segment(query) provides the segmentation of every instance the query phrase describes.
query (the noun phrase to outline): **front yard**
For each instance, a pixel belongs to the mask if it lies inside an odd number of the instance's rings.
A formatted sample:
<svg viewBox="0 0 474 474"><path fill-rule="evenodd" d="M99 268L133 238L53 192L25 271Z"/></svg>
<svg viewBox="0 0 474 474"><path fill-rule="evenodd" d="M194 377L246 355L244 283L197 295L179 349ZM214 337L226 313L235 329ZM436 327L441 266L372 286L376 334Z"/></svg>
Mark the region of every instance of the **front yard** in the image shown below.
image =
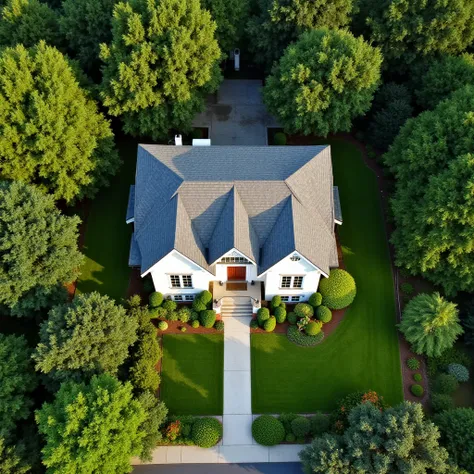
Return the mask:
<svg viewBox="0 0 474 474"><path fill-rule="evenodd" d="M353 391L373 389L383 395L389 404L395 404L403 400L400 359L397 335L393 284L387 243L375 176L365 165L358 149L350 143L341 140L327 139L320 143L330 143L332 150L335 183L339 188L344 222L339 231L346 268L354 276L357 286L357 296L339 327L321 344L312 348L303 348L290 343L284 334L253 334L251 338L252 408L254 413L311 412L318 410L328 411L334 408L337 399Z"/></svg>

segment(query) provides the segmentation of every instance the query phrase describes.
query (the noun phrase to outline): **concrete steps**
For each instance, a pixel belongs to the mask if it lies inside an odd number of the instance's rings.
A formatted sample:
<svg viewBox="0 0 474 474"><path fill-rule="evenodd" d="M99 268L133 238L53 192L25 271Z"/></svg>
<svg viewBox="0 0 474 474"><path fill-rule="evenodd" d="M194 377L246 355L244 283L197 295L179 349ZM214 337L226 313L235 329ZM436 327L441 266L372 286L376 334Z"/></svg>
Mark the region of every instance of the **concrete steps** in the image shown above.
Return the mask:
<svg viewBox="0 0 474 474"><path fill-rule="evenodd" d="M240 304L224 303L221 308L221 317L245 317L252 316L252 304Z"/></svg>

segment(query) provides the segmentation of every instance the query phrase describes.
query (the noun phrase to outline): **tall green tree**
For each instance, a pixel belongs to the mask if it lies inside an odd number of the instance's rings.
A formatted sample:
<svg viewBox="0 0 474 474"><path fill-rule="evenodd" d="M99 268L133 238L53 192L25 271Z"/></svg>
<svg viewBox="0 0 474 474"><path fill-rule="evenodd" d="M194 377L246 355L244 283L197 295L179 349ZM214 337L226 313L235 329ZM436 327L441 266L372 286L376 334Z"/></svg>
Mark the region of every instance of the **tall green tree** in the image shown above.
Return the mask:
<svg viewBox="0 0 474 474"><path fill-rule="evenodd" d="M463 331L459 322L458 311L455 304L446 300L438 293L430 294L420 294L409 301L404 310L401 322L398 326L400 330L411 345L415 353L422 354L432 357L438 357L447 349L452 347L457 338Z"/></svg>
<svg viewBox="0 0 474 474"><path fill-rule="evenodd" d="M264 65L269 71L274 62L280 58L288 45L296 40L301 33L316 28L338 29L347 25L350 20L350 14L353 8L353 0L257 0L259 13L251 17L248 23L248 34L251 39L249 46L254 53L256 62Z"/></svg>
<svg viewBox="0 0 474 474"><path fill-rule="evenodd" d="M405 268L414 274L420 274L436 284L442 286L449 296L459 291L474 291L474 251L472 247L474 236L474 195L472 191L474 184L474 87L468 86L452 94L448 100L442 102L432 111L428 111L406 122L390 149L384 156L384 161L396 178L395 192L392 201L392 206L396 228L391 238L395 248L397 265Z"/></svg>
<svg viewBox="0 0 474 474"><path fill-rule="evenodd" d="M419 58L437 53L443 53L456 54L466 49L474 41L474 24L472 20L474 13L474 0L452 0L448 1L438 0L428 2L424 0L391 0L379 2L369 2L371 7L367 21L371 30L371 39L381 47L384 58L395 70L399 71Z"/></svg>
<svg viewBox="0 0 474 474"><path fill-rule="evenodd" d="M216 25L208 11L201 9L199 0L131 0L115 5L111 44L102 46L101 57L104 62L103 79L100 93L104 104L112 116L120 116L123 121L125 131L133 135L146 135L154 139L166 137L169 129L188 130L194 115L204 107L204 98L206 94L217 89L220 79L218 63L221 53L214 35Z"/></svg>
<svg viewBox="0 0 474 474"><path fill-rule="evenodd" d="M64 283L73 281L78 275L78 270L84 259L77 246L79 218L63 216L55 206L53 198L45 195L35 187L17 182L0 181L0 301L14 316L26 316L31 315L61 298L65 299L65 290L60 288Z"/></svg>
<svg viewBox="0 0 474 474"><path fill-rule="evenodd" d="M25 474L30 472L30 466L25 459L24 447L20 444L16 446L8 445L3 437L0 437L0 474Z"/></svg>
<svg viewBox="0 0 474 474"><path fill-rule="evenodd" d="M40 371L59 381L75 378L79 380L86 379L92 375L104 372L115 375L119 366L124 362L128 355L129 346L136 341L137 319L129 316L123 306L116 304L110 297L94 292L76 296L71 304L58 305L51 309L46 320L40 325L40 341L33 356L36 363L36 370Z"/></svg>
<svg viewBox="0 0 474 474"><path fill-rule="evenodd" d="M405 473L427 473L450 474L458 471L448 464L448 452L438 444L440 435L434 423L424 419L422 405L405 402L395 407L382 411L367 402L353 409L349 416L349 426L342 436L329 434L314 439L311 445L300 451L304 473L345 474L367 473L382 474L390 472Z"/></svg>
<svg viewBox="0 0 474 474"><path fill-rule="evenodd" d="M1 376L0 391L0 437L9 437L15 429L18 421L25 419L30 415L30 410L33 403L30 393L35 389L37 382L31 359L31 352L24 337L23 336L5 335L0 333L0 372Z"/></svg>
<svg viewBox="0 0 474 474"><path fill-rule="evenodd" d="M304 33L295 44L289 46L267 80L264 89L264 100L270 112L275 115L288 132L293 133L315 134L325 136L332 132L350 130L352 119L365 113L370 107L374 92L378 85L382 58L378 49L373 48L361 38L355 38L350 32L319 29Z"/></svg>
<svg viewBox="0 0 474 474"><path fill-rule="evenodd" d="M100 187L108 183L108 179L115 171L119 163L118 155L114 147L114 139L109 124L97 109L97 105L80 86L67 59L56 49L42 42L28 50L22 45L2 50L0 54L0 174L5 178L33 183L53 195L55 199L63 199L69 202L88 196L93 196Z"/></svg>
<svg viewBox="0 0 474 474"><path fill-rule="evenodd" d="M52 403L45 403L36 413L37 426L45 441L45 446L42 452L42 458L48 472L86 474L94 473L113 474L127 473L131 471L130 458L141 453L141 444L144 434L139 429L145 418L145 413L141 404L133 399L132 386L128 383L122 384L111 376L104 374L99 376L94 376L88 384L69 381L62 384Z"/></svg>

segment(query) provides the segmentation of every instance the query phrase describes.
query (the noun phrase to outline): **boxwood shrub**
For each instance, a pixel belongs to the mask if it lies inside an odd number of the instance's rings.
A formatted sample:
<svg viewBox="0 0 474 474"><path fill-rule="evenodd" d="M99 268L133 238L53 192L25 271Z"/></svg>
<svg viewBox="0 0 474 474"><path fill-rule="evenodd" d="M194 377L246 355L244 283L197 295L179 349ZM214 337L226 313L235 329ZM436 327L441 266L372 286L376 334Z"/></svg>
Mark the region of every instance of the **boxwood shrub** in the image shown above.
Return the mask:
<svg viewBox="0 0 474 474"><path fill-rule="evenodd" d="M290 443L294 443L296 439L296 436L294 434L290 432L291 433L286 434L285 439L286 442Z"/></svg>
<svg viewBox="0 0 474 474"><path fill-rule="evenodd" d="M250 328L253 329L257 329L259 326L258 321L256 319L252 319L250 322Z"/></svg>
<svg viewBox="0 0 474 474"><path fill-rule="evenodd" d="M160 307L163 302L163 297L162 293L158 292L154 292L150 294L149 299L149 306L153 308Z"/></svg>
<svg viewBox="0 0 474 474"><path fill-rule="evenodd" d="M464 365L456 363L452 363L447 366L447 373L453 375L459 383L460 382L465 382L469 381L469 370Z"/></svg>
<svg viewBox="0 0 474 474"><path fill-rule="evenodd" d="M273 309L278 307L282 304L281 297L280 295L274 295L271 301L271 306Z"/></svg>
<svg viewBox="0 0 474 474"><path fill-rule="evenodd" d="M200 323L199 320L193 320L191 323L191 327L194 328L198 328L200 327Z"/></svg>
<svg viewBox="0 0 474 474"><path fill-rule="evenodd" d="M175 301L168 299L162 303L162 307L168 312L175 311L177 307L177 303Z"/></svg>
<svg viewBox="0 0 474 474"><path fill-rule="evenodd" d="M432 393L431 398L431 407L434 412L439 412L454 409L455 406L453 398L450 395L437 393Z"/></svg>
<svg viewBox="0 0 474 474"><path fill-rule="evenodd" d="M424 392L424 390L422 386L418 384L412 384L410 388L411 393L417 397L422 397Z"/></svg>
<svg viewBox="0 0 474 474"><path fill-rule="evenodd" d="M178 320L181 322L186 323L190 321L191 315L191 309L190 309L187 307L183 307L178 310Z"/></svg>
<svg viewBox="0 0 474 474"><path fill-rule="evenodd" d="M219 320L215 322L214 327L217 331L223 331L224 329L224 321L220 320Z"/></svg>
<svg viewBox="0 0 474 474"><path fill-rule="evenodd" d="M204 448L209 448L215 445L219 440L222 436L222 425L217 419L210 417L200 418L195 421L192 427L192 431L191 433L192 439L197 446Z"/></svg>
<svg viewBox="0 0 474 474"><path fill-rule="evenodd" d="M322 303L322 297L321 293L317 292L311 295L308 301L309 304L315 308L320 306Z"/></svg>
<svg viewBox="0 0 474 474"><path fill-rule="evenodd" d="M450 395L457 390L459 383L453 375L441 373L436 378L434 384L434 391L438 393Z"/></svg>
<svg viewBox="0 0 474 474"><path fill-rule="evenodd" d="M287 319L290 325L296 325L298 319L297 315L293 312L289 312L287 316Z"/></svg>
<svg viewBox="0 0 474 474"><path fill-rule="evenodd" d="M206 305L212 301L212 295L209 291L205 290L203 291L197 295L197 298L201 300Z"/></svg>
<svg viewBox="0 0 474 474"><path fill-rule="evenodd" d="M289 341L294 343L300 346L309 347L314 346L322 342L324 338L324 332L320 331L317 335L312 336L298 330L299 329L295 326L292 325L288 327L287 334Z"/></svg>
<svg viewBox="0 0 474 474"><path fill-rule="evenodd" d="M173 322L179 321L178 320L178 313L175 311L167 311L166 316L167 320Z"/></svg>
<svg viewBox="0 0 474 474"><path fill-rule="evenodd" d="M413 376L413 380L416 382L421 382L422 380L422 375L419 373L415 373Z"/></svg>
<svg viewBox="0 0 474 474"><path fill-rule="evenodd" d="M193 310L199 313L207 309L207 306L205 302L204 304L204 301L198 297L196 297L193 302L192 305Z"/></svg>
<svg viewBox="0 0 474 474"><path fill-rule="evenodd" d="M329 323L332 319L332 312L327 306L321 305L316 308L316 317L323 323Z"/></svg>
<svg viewBox="0 0 474 474"><path fill-rule="evenodd" d="M352 276L346 271L342 269L332 269L328 278L322 278L319 285L319 291L322 296L322 303L329 308L335 310L344 308L350 305L353 301L356 295L356 285Z"/></svg>
<svg viewBox="0 0 474 474"><path fill-rule="evenodd" d="M162 331L164 331L168 329L168 323L165 321L160 321L158 324L158 329Z"/></svg>
<svg viewBox="0 0 474 474"><path fill-rule="evenodd" d="M273 316L270 317L270 318L265 321L264 322L264 330L267 332L273 332L276 326L276 318Z"/></svg>
<svg viewBox="0 0 474 474"><path fill-rule="evenodd" d="M191 321L195 321L199 319L199 313L193 310L192 310L190 315L190 319Z"/></svg>
<svg viewBox="0 0 474 474"><path fill-rule="evenodd" d="M312 321L305 326L305 331L307 335L311 336L315 336L321 332L322 325L322 321Z"/></svg>
<svg viewBox="0 0 474 474"><path fill-rule="evenodd" d="M260 308L257 312L257 320L260 327L263 327L265 321L269 319L270 317L270 313L268 309L269 308Z"/></svg>
<svg viewBox="0 0 474 474"><path fill-rule="evenodd" d="M297 439L298 438L304 438L309 434L311 425L310 426L310 421L308 418L301 416L297 416L291 423L292 432L293 432Z"/></svg>
<svg viewBox="0 0 474 474"><path fill-rule="evenodd" d="M281 413L278 417L278 419L283 425L286 433L292 433L291 422L299 415L297 415L293 413Z"/></svg>
<svg viewBox="0 0 474 474"><path fill-rule="evenodd" d="M252 435L256 442L264 446L273 446L281 443L285 437L285 430L283 424L275 417L268 415L262 415L254 420L252 424Z"/></svg>
<svg viewBox="0 0 474 474"><path fill-rule="evenodd" d="M212 328L214 325L216 321L216 312L213 310L202 310L200 314L200 321L203 327L208 328Z"/></svg>
<svg viewBox="0 0 474 474"><path fill-rule="evenodd" d="M274 313L275 318L277 323L281 323L285 322L286 318L286 309L280 306L279 306L275 308Z"/></svg>
<svg viewBox="0 0 474 474"><path fill-rule="evenodd" d="M302 318L307 317L307 316L311 318L314 314L314 310L312 306L308 304L304 303L298 303L295 308L294 313L298 316L296 317Z"/></svg>

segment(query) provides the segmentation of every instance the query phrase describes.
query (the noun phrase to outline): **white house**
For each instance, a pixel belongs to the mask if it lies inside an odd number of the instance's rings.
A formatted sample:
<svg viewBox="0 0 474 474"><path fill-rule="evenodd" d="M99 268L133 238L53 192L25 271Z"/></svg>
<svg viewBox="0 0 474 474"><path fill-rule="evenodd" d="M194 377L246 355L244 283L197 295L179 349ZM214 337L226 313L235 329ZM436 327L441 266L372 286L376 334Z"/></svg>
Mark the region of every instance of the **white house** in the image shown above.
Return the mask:
<svg viewBox="0 0 474 474"><path fill-rule="evenodd" d="M335 224L342 224L338 190L333 184L330 146L267 147L210 146L204 147L153 145L139 145L135 185L131 187L126 220L134 226L128 265L140 268L142 278L151 273L156 290L177 301L192 301L195 295L205 289L213 289L215 300L230 294L268 299L280 294L283 300L291 302L306 301L317 289L321 276L327 277L331 268L338 266Z"/></svg>

